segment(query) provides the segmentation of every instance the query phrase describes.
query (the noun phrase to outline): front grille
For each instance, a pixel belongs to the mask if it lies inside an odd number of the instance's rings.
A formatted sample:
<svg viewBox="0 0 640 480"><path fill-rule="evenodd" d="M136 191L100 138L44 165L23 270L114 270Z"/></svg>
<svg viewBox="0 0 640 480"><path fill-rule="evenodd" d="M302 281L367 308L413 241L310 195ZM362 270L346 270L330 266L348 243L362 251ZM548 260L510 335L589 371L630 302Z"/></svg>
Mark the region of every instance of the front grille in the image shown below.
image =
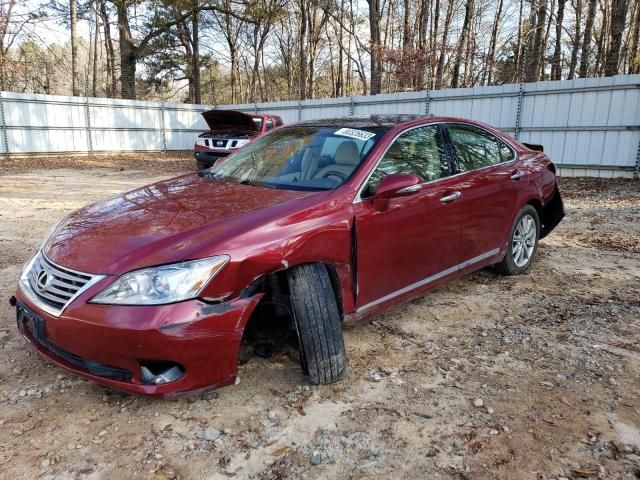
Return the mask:
<svg viewBox="0 0 640 480"><path fill-rule="evenodd" d="M207 146L211 148L224 148L227 144L227 140L217 139L211 138L213 139L208 139L208 143Z"/></svg>
<svg viewBox="0 0 640 480"><path fill-rule="evenodd" d="M60 313L70 301L74 299L95 277L89 274L77 272L57 265L50 261L40 252L35 259L28 274L28 281L33 293L39 300Z"/></svg>

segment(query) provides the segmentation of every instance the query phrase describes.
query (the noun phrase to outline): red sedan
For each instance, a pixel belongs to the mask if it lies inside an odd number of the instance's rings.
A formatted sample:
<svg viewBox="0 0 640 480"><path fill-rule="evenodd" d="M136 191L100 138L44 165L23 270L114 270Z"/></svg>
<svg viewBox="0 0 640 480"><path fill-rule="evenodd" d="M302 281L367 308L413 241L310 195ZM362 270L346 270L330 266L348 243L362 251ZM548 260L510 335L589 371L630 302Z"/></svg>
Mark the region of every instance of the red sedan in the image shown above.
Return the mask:
<svg viewBox="0 0 640 480"><path fill-rule="evenodd" d="M476 122L452 118L400 116L321 120L280 128L263 136L209 169L150 185L80 209L57 225L25 268L14 299L19 329L39 352L54 363L112 388L143 394L170 396L235 383L241 339L263 346L275 338L298 346L301 365L311 384L335 383L346 375L346 357L342 326L357 323L438 285L488 265L507 275L527 273L534 259L538 242L559 223L565 212L556 183L555 167L539 146L521 144L498 130Z"/></svg>

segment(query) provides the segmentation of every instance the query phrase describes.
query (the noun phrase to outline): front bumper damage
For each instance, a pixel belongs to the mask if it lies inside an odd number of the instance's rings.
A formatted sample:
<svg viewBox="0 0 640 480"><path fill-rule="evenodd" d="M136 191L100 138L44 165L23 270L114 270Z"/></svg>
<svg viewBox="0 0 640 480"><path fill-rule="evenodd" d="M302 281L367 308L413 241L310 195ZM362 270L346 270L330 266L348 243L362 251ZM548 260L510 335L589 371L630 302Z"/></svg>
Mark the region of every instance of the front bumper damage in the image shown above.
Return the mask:
<svg viewBox="0 0 640 480"><path fill-rule="evenodd" d="M19 288L15 300L19 330L41 356L55 364L91 380L114 389L142 395L172 397L233 384L236 378L238 353L245 326L262 296L242 297L224 303L209 304L196 299L168 305L152 306L118 306L73 302L58 318L41 310ZM179 366L171 371L168 383L150 384L149 369L153 365Z"/></svg>

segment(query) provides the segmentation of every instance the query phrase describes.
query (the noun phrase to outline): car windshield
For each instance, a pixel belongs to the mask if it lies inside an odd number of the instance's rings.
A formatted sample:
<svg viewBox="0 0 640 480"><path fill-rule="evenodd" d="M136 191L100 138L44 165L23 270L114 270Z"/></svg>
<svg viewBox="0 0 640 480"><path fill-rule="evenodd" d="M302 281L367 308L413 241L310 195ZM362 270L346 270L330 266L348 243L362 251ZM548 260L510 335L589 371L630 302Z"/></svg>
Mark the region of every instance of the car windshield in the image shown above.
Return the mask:
<svg viewBox="0 0 640 480"><path fill-rule="evenodd" d="M310 126L294 126L281 128L252 142L210 169L207 173L216 179L275 188L298 190L327 190L335 188L350 178L370 152L373 147L382 137L387 129L376 127L359 129L349 128Z"/></svg>

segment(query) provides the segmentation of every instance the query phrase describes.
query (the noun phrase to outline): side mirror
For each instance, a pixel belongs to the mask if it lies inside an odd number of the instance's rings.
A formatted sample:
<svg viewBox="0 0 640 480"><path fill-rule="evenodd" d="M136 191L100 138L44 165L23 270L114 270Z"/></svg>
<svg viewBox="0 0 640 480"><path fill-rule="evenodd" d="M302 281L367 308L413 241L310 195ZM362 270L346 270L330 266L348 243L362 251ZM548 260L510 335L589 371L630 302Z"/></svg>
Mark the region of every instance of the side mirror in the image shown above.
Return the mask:
<svg viewBox="0 0 640 480"><path fill-rule="evenodd" d="M422 187L422 178L415 174L399 173L393 173L384 177L376 189L375 194L375 199L387 199L409 195L421 191Z"/></svg>

